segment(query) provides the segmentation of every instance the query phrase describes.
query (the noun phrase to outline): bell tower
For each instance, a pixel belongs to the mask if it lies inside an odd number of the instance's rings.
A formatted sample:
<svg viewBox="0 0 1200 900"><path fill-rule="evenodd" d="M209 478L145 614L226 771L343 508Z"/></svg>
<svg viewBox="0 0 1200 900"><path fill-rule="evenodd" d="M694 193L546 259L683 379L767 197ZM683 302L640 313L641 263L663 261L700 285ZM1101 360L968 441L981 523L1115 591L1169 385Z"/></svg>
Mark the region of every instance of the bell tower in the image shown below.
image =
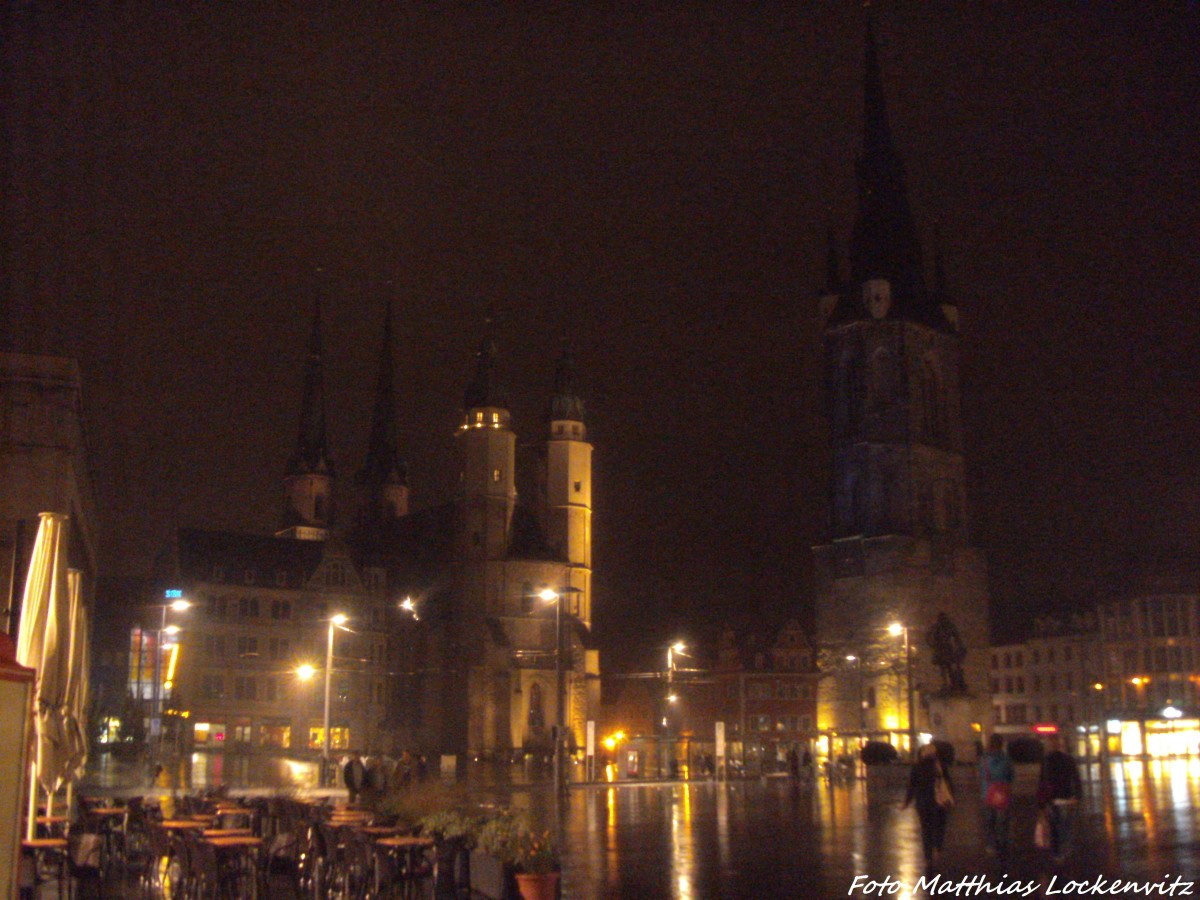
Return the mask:
<svg viewBox="0 0 1200 900"><path fill-rule="evenodd" d="M461 452L461 497L463 505L463 535L466 558L473 560L503 560L507 554L517 494L515 484L515 435L511 428L511 417L506 393L500 383L497 367L497 349L491 338L485 338L476 356L475 373L464 394L464 416L458 430Z"/></svg>
<svg viewBox="0 0 1200 900"><path fill-rule="evenodd" d="M821 682L818 723L839 752L854 752L847 741L867 737L907 749L917 734L926 733L955 742L961 757L973 752L974 729L987 721L988 588L985 557L970 542L966 504L964 446L961 422L957 318L942 285L940 261L936 289L926 287L917 228L909 203L904 165L891 137L873 22L868 20L865 51L863 145L857 164L858 204L850 241L850 277L842 280L832 237L825 285L822 291L825 399L832 450L829 541L814 548L817 583L817 628L830 659L859 659L865 670L890 673L862 681L863 670L837 671ZM944 614L969 652L963 663L966 690L947 691L932 663L929 636ZM898 626L911 650L912 704L887 679L909 664L891 626Z"/></svg>
<svg viewBox="0 0 1200 900"><path fill-rule="evenodd" d="M392 322L392 305L389 299L386 309L382 344L371 427L366 457L356 479L365 492L360 518L366 524L383 522L405 516L409 513L409 491L407 468L399 456L394 379L394 356Z"/></svg>

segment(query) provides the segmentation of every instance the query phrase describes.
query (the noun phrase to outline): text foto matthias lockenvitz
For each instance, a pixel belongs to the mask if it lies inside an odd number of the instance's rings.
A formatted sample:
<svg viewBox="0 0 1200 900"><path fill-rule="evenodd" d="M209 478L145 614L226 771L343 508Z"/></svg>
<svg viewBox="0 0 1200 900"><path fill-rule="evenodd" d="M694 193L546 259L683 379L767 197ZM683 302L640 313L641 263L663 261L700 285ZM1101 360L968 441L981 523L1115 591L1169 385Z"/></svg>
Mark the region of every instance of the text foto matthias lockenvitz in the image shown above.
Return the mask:
<svg viewBox="0 0 1200 900"><path fill-rule="evenodd" d="M1027 897L1031 896L1096 897L1180 897L1193 896L1195 882L1168 874L1155 881L1138 881L1100 876L1082 879L1068 879L1053 875L1048 881L1011 879L1006 876L996 878L980 875L949 878L937 874L920 877L913 885L888 876L878 877L856 875L847 893L851 896L892 896L903 892L917 895L955 897Z"/></svg>

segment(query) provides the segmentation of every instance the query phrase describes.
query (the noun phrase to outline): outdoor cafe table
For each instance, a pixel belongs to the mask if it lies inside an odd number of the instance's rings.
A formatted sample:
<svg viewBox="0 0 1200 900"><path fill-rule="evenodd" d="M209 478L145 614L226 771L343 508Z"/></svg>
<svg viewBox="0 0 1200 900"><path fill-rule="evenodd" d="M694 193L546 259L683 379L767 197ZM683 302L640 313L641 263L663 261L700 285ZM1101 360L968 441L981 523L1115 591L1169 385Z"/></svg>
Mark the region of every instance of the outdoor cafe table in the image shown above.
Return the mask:
<svg viewBox="0 0 1200 900"><path fill-rule="evenodd" d="M40 815L36 817L36 824L44 827L51 837L61 836L61 832L69 820L67 816L53 815Z"/></svg>
<svg viewBox="0 0 1200 900"><path fill-rule="evenodd" d="M239 891L238 897L258 898L259 885L257 855L262 842L261 837L230 835L226 836L204 837L205 842L211 845L217 851L219 862L237 874Z"/></svg>
<svg viewBox="0 0 1200 900"><path fill-rule="evenodd" d="M210 827L210 817L204 820L200 820L189 818L183 819L164 819L160 824L162 828L169 830L183 830L192 829L201 830Z"/></svg>
<svg viewBox="0 0 1200 900"><path fill-rule="evenodd" d="M206 838L237 837L246 837L253 836L251 828L233 827L228 828L205 828L202 835Z"/></svg>
<svg viewBox="0 0 1200 900"><path fill-rule="evenodd" d="M379 838L375 842L376 846L384 850L388 856L408 855L401 870L413 871L420 852L436 846L432 838L404 835ZM417 896L417 884L415 879L407 878L402 882L403 896ZM377 854L376 863L375 883L377 890L385 885L384 874L379 868L381 860Z"/></svg>

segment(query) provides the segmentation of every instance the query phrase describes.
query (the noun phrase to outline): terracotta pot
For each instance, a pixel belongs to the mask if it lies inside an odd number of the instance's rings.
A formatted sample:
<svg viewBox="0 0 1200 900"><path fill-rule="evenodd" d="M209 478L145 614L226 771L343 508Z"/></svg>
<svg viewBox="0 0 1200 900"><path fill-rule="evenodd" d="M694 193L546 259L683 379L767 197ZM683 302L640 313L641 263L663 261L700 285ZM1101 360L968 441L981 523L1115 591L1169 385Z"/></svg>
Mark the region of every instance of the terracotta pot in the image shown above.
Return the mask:
<svg viewBox="0 0 1200 900"><path fill-rule="evenodd" d="M519 891L523 900L556 900L558 884L560 876L559 872L537 874L519 873L515 875Z"/></svg>

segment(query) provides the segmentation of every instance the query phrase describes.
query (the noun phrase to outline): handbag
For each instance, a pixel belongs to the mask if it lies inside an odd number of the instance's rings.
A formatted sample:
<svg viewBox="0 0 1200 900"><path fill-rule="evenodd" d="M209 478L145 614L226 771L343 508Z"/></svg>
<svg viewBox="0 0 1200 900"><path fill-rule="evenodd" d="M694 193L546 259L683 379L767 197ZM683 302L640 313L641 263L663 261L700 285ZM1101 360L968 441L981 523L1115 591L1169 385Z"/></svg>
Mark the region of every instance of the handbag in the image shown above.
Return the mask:
<svg viewBox="0 0 1200 900"><path fill-rule="evenodd" d="M1037 849L1047 850L1051 848L1050 824L1047 816L1043 814L1039 814L1036 821L1034 832L1034 844Z"/></svg>
<svg viewBox="0 0 1200 900"><path fill-rule="evenodd" d="M934 785L934 799L938 806L947 809L954 805L954 799L942 770L939 765L936 775Z"/></svg>
<svg viewBox="0 0 1200 900"><path fill-rule="evenodd" d="M1009 805L1011 797L1011 786L1006 782L998 781L994 781L989 783L985 798L985 804L990 808L997 810L1006 810Z"/></svg>

